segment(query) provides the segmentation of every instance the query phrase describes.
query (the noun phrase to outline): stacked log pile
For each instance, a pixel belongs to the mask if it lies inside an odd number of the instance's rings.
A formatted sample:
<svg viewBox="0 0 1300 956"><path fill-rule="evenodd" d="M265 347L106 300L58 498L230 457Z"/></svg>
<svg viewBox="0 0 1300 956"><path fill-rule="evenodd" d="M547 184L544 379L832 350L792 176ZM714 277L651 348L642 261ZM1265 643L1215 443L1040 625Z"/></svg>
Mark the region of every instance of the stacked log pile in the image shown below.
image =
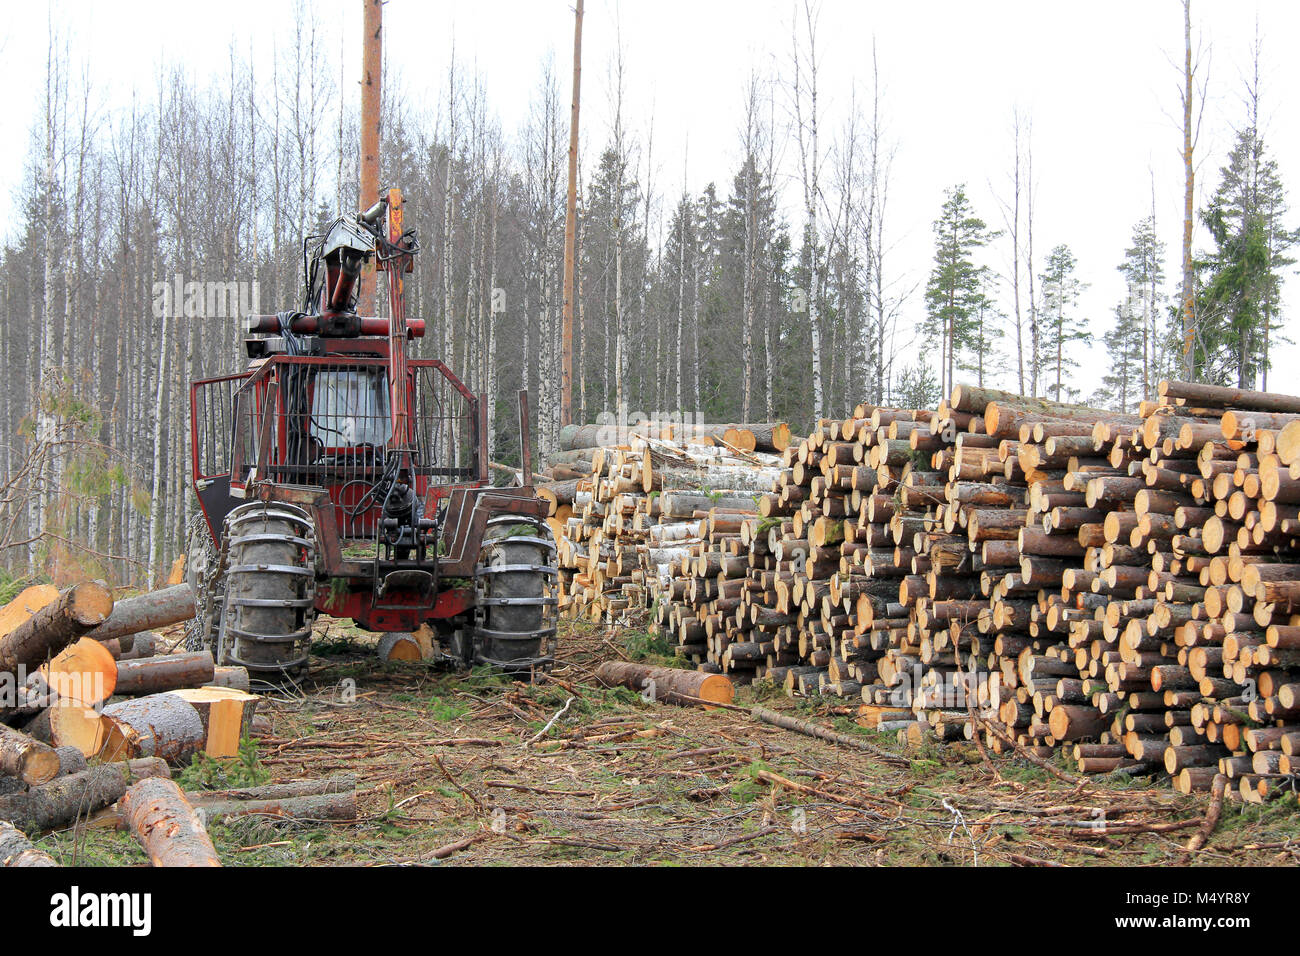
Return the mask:
<svg viewBox="0 0 1300 956"><path fill-rule="evenodd" d="M1067 746L1083 772L1167 770L1182 790L1204 789L1222 771L1244 799L1262 799L1293 778L1300 757L1300 398L1170 381L1135 417L960 385L935 412L859 406L847 420L828 420L782 457L784 467L752 517L708 524L649 595L658 626L703 669L779 683L789 693L861 697L860 722L870 727L949 739L977 737L994 752L1015 749L1040 757Z"/></svg>
<svg viewBox="0 0 1300 956"><path fill-rule="evenodd" d="M551 525L557 542L561 610L565 615L614 622L646 607L650 581L679 573L680 563L702 541L715 534L736 536L743 517L757 514L756 496L769 487L780 469L780 460L772 450L789 442L789 430L784 424L697 426L683 432L682 426L660 429L647 422L624 435L628 444L591 449L584 476L539 487L539 495L552 501ZM601 425L566 431L569 442L592 440Z"/></svg>

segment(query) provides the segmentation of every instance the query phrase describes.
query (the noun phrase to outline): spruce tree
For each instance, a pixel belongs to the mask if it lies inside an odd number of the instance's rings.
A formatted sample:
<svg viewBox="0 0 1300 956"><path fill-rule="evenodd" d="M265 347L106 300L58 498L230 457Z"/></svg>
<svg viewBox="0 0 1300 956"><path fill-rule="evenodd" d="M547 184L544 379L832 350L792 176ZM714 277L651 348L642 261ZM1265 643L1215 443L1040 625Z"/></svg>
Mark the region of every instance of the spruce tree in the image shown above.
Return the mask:
<svg viewBox="0 0 1300 956"><path fill-rule="evenodd" d="M1271 333L1276 331L1282 268L1295 262L1286 253L1300 236L1284 224L1287 206L1276 162L1267 156L1262 138L1252 126L1241 130L1220 174L1220 182L1201 217L1216 247L1197 264L1202 277L1198 298L1197 362L1207 380L1249 389L1265 375Z"/></svg>
<svg viewBox="0 0 1300 956"><path fill-rule="evenodd" d="M1144 344L1145 327L1142 296L1135 291L1130 297L1115 307L1115 322L1102 339L1107 351L1109 367L1091 401L1100 407L1110 407L1117 411L1128 412L1144 395L1144 385L1141 377L1145 355Z"/></svg>
<svg viewBox="0 0 1300 956"><path fill-rule="evenodd" d="M935 247L934 262L926 288L927 319L924 326L926 334L941 345L940 390L944 395L953 385L953 372L958 353L972 348L977 319L983 299L987 270L974 262L975 253L997 236L975 212L961 184L947 190L940 215L934 222Z"/></svg>

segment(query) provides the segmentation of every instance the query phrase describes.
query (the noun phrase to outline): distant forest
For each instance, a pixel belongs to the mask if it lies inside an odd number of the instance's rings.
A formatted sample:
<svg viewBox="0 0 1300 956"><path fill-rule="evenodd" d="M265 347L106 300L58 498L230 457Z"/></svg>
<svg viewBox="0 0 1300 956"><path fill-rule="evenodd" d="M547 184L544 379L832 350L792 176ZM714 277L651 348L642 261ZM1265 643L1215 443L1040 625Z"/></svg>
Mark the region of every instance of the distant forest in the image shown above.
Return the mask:
<svg viewBox="0 0 1300 956"><path fill-rule="evenodd" d="M788 421L798 432L863 402L927 408L954 382L1008 374L1022 392L1130 410L1169 375L1267 388L1269 351L1279 335L1278 290L1293 242L1280 175L1257 131L1257 86L1206 208L1194 211L1213 245L1185 252L1181 271L1156 237L1152 210L1134 210L1132 244L1114 255L1130 292L1105 320L1080 314L1078 266L1068 246L1035 250L1031 117L1016 115L1008 148L1009 191L996 210L975 210L962 184L935 183L933 262L891 261L890 173L895 144L884 140L874 54L859 108L827 125L816 10L799 3L783 75L745 77L735 175L690 195L655 177L654 141L622 109L625 70L617 51L610 73L614 125L580 161L574 418L587 423L603 412L696 414L711 421ZM198 84L177 64L130 101L100 109L95 80L70 68L65 37L52 35L18 216L0 251L0 351L9 380L0 400L0 562L17 577L49 558L119 582L153 580L180 549L195 504L189 485L188 382L243 369L239 312L295 308L302 299L303 238L373 197L357 197L358 104L340 94L337 40L305 5L272 63L232 57L223 76ZM412 114L409 97L385 90L380 181L403 188L422 249L408 287L408 310L428 323L415 354L444 360L492 403L492 458L517 464L515 392L531 390L538 449L557 444L569 88L565 69L542 65L522 129L501 129L478 74L459 63L417 97L428 109ZM1112 372L1087 390L1071 374L1081 348L1107 348ZM800 198L797 222L779 215L776 183L789 180ZM899 328L902 306L924 299L924 328ZM1013 268L997 271L985 262L994 247ZM1189 72L1184 101L1202 95Z"/></svg>

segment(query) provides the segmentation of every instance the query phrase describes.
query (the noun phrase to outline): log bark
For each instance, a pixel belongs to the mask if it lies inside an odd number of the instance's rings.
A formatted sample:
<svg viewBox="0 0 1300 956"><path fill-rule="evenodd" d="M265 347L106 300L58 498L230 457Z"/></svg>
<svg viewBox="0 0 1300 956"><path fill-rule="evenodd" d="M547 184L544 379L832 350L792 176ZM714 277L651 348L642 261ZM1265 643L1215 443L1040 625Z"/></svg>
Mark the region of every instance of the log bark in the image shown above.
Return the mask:
<svg viewBox="0 0 1300 956"><path fill-rule="evenodd" d="M666 517L691 518L696 511L706 511L713 509L736 511L757 514L757 505L753 497L725 496L715 499L712 495L686 492L668 492L660 496L661 514Z"/></svg>
<svg viewBox="0 0 1300 956"><path fill-rule="evenodd" d="M593 449L599 446L611 444L619 437L617 428L609 425L596 425L568 425L561 428L559 439L559 449L565 452L578 450Z"/></svg>
<svg viewBox="0 0 1300 956"><path fill-rule="evenodd" d="M249 732L260 698L236 689L210 687L177 689L168 693L182 699L196 711L204 728L204 751L211 757L233 757L238 755L240 742Z"/></svg>
<svg viewBox="0 0 1300 956"><path fill-rule="evenodd" d="M242 816L255 816L283 820L322 822L351 822L357 819L356 789L269 799L202 800L200 806L209 821L214 822Z"/></svg>
<svg viewBox="0 0 1300 956"><path fill-rule="evenodd" d="M423 655L418 641L411 633L401 632L384 632L377 646L377 655L381 661L389 662L398 661L422 661Z"/></svg>
<svg viewBox="0 0 1300 956"><path fill-rule="evenodd" d="M153 759L104 764L82 772L59 778L39 787L33 787L25 792L0 797L0 817L24 831L43 831L62 826L78 818L95 812L118 801L136 780L142 777L169 777L169 771L164 761Z"/></svg>
<svg viewBox="0 0 1300 956"><path fill-rule="evenodd" d="M1177 381L1162 381L1159 385L1160 397L1172 401L1180 398L1187 404L1200 407L1214 407L1248 409L1256 409L1262 411L1300 413L1300 397L1278 393L1264 392L1198 383Z"/></svg>
<svg viewBox="0 0 1300 956"><path fill-rule="evenodd" d="M561 505L572 505L579 479L536 486L535 492L537 497L549 502L548 516L554 516Z"/></svg>
<svg viewBox="0 0 1300 956"><path fill-rule="evenodd" d="M868 752L887 762L903 765L911 763L907 759L879 748L860 738L851 736L825 727L762 708L755 707L750 710L751 716L760 721L805 735Z"/></svg>
<svg viewBox="0 0 1300 956"><path fill-rule="evenodd" d="M357 779L355 775L341 774L325 778L296 780L247 788L192 792L188 792L187 796L196 808L214 803L246 801L268 801L283 800L287 798L342 793L356 789Z"/></svg>
<svg viewBox="0 0 1300 956"><path fill-rule="evenodd" d="M246 668L239 666L219 666L215 668L214 676L211 682L211 686L224 687L249 692L251 686L249 674Z"/></svg>
<svg viewBox="0 0 1300 956"><path fill-rule="evenodd" d="M98 640L117 638L163 627L190 619L195 615L194 596L189 584L182 584L118 600L112 607L112 614L88 635Z"/></svg>
<svg viewBox="0 0 1300 956"><path fill-rule="evenodd" d="M205 650L190 653L174 654L140 660L118 662L116 694L120 696L138 696L163 692L184 688L200 687L211 682L216 674L212 655Z"/></svg>
<svg viewBox="0 0 1300 956"><path fill-rule="evenodd" d="M605 662L596 669L596 677L609 686L622 686L640 692L650 692L654 701L677 704L699 704L703 702L730 704L734 696L731 680L723 675L645 665L628 662Z"/></svg>
<svg viewBox="0 0 1300 956"><path fill-rule="evenodd" d="M169 779L156 778L142 781L132 786L120 800L119 809L131 832L146 851L153 866L160 867L220 867L221 863L201 819L177 784Z"/></svg>
<svg viewBox="0 0 1300 956"><path fill-rule="evenodd" d="M25 835L10 823L0 820L0 867L55 867L59 865L48 853L35 847Z"/></svg>
<svg viewBox="0 0 1300 956"><path fill-rule="evenodd" d="M204 747L207 735L199 714L185 699L172 693L163 693L121 702L104 708L102 715L106 730L100 756L107 760L141 757L159 757L171 763L182 763Z"/></svg>

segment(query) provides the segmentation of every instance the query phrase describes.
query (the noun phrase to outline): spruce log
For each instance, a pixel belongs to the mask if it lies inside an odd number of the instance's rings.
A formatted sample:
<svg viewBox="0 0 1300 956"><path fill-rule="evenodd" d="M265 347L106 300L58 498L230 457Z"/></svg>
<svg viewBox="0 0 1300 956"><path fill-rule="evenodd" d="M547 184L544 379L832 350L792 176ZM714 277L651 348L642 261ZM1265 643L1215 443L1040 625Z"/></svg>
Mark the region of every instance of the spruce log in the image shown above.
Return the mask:
<svg viewBox="0 0 1300 956"><path fill-rule="evenodd" d="M0 772L20 779L28 785L38 786L58 777L60 766L60 756L53 748L32 738L26 734L0 724Z"/></svg>
<svg viewBox="0 0 1300 956"><path fill-rule="evenodd" d="M175 654L132 661L123 661L118 664L116 694L120 696L138 696L186 688L198 687L211 683L215 675L213 656L207 650L188 653Z"/></svg>
<svg viewBox="0 0 1300 956"><path fill-rule="evenodd" d="M729 496L725 495L717 499L707 494L684 492L668 492L661 495L659 499L661 513L663 517L691 518L696 511L707 511L714 509L757 514L757 505L753 497Z"/></svg>
<svg viewBox="0 0 1300 956"><path fill-rule="evenodd" d="M585 447L565 450L557 450L546 453L545 458L546 463L551 466L561 465L585 467L589 472L595 454L599 450L598 447Z"/></svg>
<svg viewBox="0 0 1300 956"><path fill-rule="evenodd" d="M319 822L351 822L357 819L357 800L355 788L332 792L268 799L203 800L199 808L207 820L213 822L234 817L255 816L284 820Z"/></svg>
<svg viewBox="0 0 1300 956"><path fill-rule="evenodd" d="M416 662L423 659L423 654L419 642L410 632L385 632L381 637L377 647L377 655L381 661L388 662L401 661Z"/></svg>
<svg viewBox="0 0 1300 956"><path fill-rule="evenodd" d="M64 776L85 771L88 767L86 757L78 748L66 746L54 748L60 762L59 769L57 776Z"/></svg>
<svg viewBox="0 0 1300 956"><path fill-rule="evenodd" d="M577 488L578 479L535 486L535 492L537 497L549 502L548 516L554 516L561 505L572 505Z"/></svg>
<svg viewBox="0 0 1300 956"><path fill-rule="evenodd" d="M119 600L112 607L112 613L100 626L89 632L89 636L99 640L115 638L168 626L194 617L195 609L193 592L187 583L174 586Z"/></svg>
<svg viewBox="0 0 1300 956"><path fill-rule="evenodd" d="M105 644L88 637L82 637L62 651L40 669L41 676L49 690L62 700L73 700L91 707L100 705L118 691L118 677L119 665Z"/></svg>
<svg viewBox="0 0 1300 956"><path fill-rule="evenodd" d="M730 704L734 696L731 680L724 675L674 669L627 662L605 662L596 669L596 676L608 686L621 686L640 692L648 692L652 701L685 705L706 702Z"/></svg>
<svg viewBox="0 0 1300 956"><path fill-rule="evenodd" d="M1277 435L1275 441L1275 450L1284 465L1291 465L1300 459L1300 422L1292 422L1284 427Z"/></svg>
<svg viewBox="0 0 1300 956"><path fill-rule="evenodd" d="M214 803L246 801L272 801L295 797L342 793L356 789L357 777L351 774L342 774L324 778L295 780L253 787L222 790L187 792L187 797L196 808Z"/></svg>
<svg viewBox="0 0 1300 956"><path fill-rule="evenodd" d="M762 722L833 743L869 752L886 762L903 765L908 765L911 761L882 749L860 738L841 733L832 729L763 708L755 707L750 710L751 716Z"/></svg>
<svg viewBox="0 0 1300 956"><path fill-rule="evenodd" d="M105 707L102 714L105 729L104 742L99 754L106 760L118 760L130 757L159 757L171 763L183 763L205 746L207 736L200 715L185 699L172 693L162 693L130 700Z"/></svg>
<svg viewBox="0 0 1300 956"><path fill-rule="evenodd" d="M571 451L609 446L626 440L629 429L622 429L614 425L605 424L575 425L562 426L559 436L559 451Z"/></svg>
<svg viewBox="0 0 1300 956"><path fill-rule="evenodd" d="M182 699L196 711L203 725L205 734L204 751L211 757L237 757L240 742L248 733L261 698L235 689L210 687L177 689L169 693Z"/></svg>
<svg viewBox="0 0 1300 956"><path fill-rule="evenodd" d="M109 763L93 767L85 771L56 779L40 787L34 787L24 792L0 797L0 819L8 820L23 831L43 831L62 826L78 818L95 812L116 802L139 777L169 777L169 771L164 761L150 758L122 763Z"/></svg>
<svg viewBox="0 0 1300 956"><path fill-rule="evenodd" d="M16 673L20 667L31 668L55 656L81 636L104 623L114 609L113 597L105 586L97 582L86 582L67 589L54 601L42 608L0 639L0 672Z"/></svg>
<svg viewBox="0 0 1300 956"><path fill-rule="evenodd" d="M221 867L216 851L200 817L177 784L166 778L145 779L132 786L119 801L119 809L131 832L146 851L152 864L159 867Z"/></svg>
<svg viewBox="0 0 1300 956"><path fill-rule="evenodd" d="M51 585L42 584L27 587L6 604L0 611L0 635L6 635L37 612L59 598L59 590Z"/></svg>
<svg viewBox="0 0 1300 956"><path fill-rule="evenodd" d="M1280 393L1264 392L1198 383L1175 381L1162 381L1159 385L1160 398L1170 401L1180 399L1191 406L1249 409L1264 411L1300 413L1300 397Z"/></svg>
<svg viewBox="0 0 1300 956"><path fill-rule="evenodd" d="M217 666L210 686L224 687L249 692L251 686L249 674L246 668L239 666Z"/></svg>

